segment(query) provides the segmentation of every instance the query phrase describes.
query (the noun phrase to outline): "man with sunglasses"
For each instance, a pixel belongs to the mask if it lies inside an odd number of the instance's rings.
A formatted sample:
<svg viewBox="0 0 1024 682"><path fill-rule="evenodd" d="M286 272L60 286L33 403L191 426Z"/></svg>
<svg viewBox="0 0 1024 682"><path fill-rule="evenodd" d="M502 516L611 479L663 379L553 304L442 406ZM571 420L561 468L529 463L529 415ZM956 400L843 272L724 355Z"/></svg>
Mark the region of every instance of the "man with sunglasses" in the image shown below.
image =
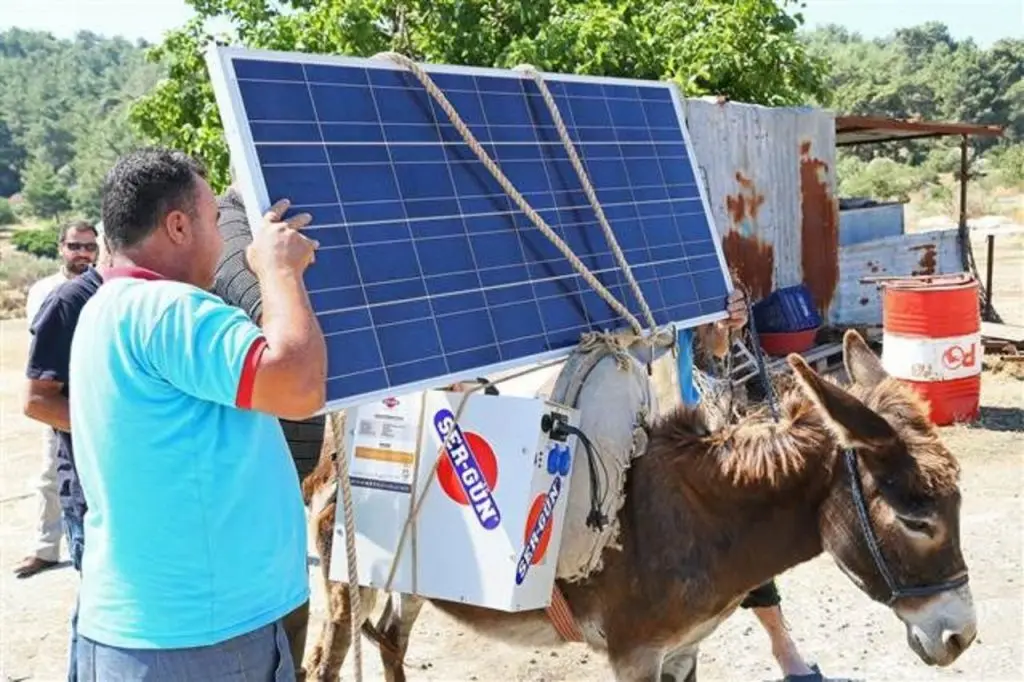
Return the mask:
<svg viewBox="0 0 1024 682"><path fill-rule="evenodd" d="M43 433L43 469L37 483L39 511L35 545L32 552L14 568L17 578L26 578L53 567L58 563L62 530L62 507L58 479L59 435L49 424ZM26 308L26 314L32 334L36 335L36 318L53 291L60 285L84 273L96 262L98 251L98 231L90 222L79 220L68 223L61 228L58 240L59 255L62 262L59 271L36 282L29 290ZM27 403L37 404L31 387L42 385L48 387L57 383L44 376L34 376L31 365L28 372L30 387Z"/></svg>

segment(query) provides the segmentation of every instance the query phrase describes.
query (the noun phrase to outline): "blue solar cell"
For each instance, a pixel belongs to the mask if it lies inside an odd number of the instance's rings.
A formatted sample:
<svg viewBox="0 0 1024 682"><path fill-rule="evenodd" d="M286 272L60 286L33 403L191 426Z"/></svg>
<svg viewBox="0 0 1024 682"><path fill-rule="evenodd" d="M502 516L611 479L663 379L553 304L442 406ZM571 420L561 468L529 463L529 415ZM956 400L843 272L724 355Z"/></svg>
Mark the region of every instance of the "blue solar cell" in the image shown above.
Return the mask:
<svg viewBox="0 0 1024 682"><path fill-rule="evenodd" d="M241 187L253 220L278 197L290 198L293 212L309 211L314 219L307 233L322 244L305 280L328 346L328 401L336 408L566 353L586 330L622 328L624 320L583 281L553 244L518 209L470 149L439 106L412 75L386 62L214 48L208 61L234 161L250 170ZM544 76L619 243L659 324L677 323L688 326L722 316L728 284L716 235L701 195L673 90L666 84L548 75ZM526 75L497 70L465 69L432 72L432 78L507 177L613 295L643 322L640 307L616 263L536 84Z"/></svg>

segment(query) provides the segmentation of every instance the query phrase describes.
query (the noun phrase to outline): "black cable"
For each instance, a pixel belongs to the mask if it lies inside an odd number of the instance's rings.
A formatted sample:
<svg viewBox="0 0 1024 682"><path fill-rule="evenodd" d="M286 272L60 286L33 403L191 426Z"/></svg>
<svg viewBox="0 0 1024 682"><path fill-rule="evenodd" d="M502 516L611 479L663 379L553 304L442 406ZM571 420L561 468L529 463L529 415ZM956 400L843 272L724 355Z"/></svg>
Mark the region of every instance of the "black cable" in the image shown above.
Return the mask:
<svg viewBox="0 0 1024 682"><path fill-rule="evenodd" d="M768 373L753 313L752 307L748 296L747 301L748 323L748 332L751 339L752 351L763 388L768 406L774 421L778 423L780 419L777 395Z"/></svg>
<svg viewBox="0 0 1024 682"><path fill-rule="evenodd" d="M587 526L600 531L607 525L608 520L602 509L607 497L607 487L606 485L603 496L600 492L600 483L597 466L601 466L606 480L608 475L607 469L596 453L596 449L589 437L580 429L567 423L556 415L551 424L550 434L552 438L563 439L570 435L575 435L583 445L587 456L590 488L591 508L586 520Z"/></svg>

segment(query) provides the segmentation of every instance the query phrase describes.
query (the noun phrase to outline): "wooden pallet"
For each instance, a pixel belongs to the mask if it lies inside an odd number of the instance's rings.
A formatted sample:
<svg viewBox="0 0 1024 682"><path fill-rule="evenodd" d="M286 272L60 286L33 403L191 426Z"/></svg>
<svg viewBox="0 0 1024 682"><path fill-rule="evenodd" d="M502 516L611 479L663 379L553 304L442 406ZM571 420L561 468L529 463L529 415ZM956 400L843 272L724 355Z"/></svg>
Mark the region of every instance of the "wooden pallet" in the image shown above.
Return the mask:
<svg viewBox="0 0 1024 682"><path fill-rule="evenodd" d="M835 371L842 366L842 343L833 342L818 345L800 354L819 374L826 374ZM758 374L756 361L752 353L747 346L740 341L735 341L733 348L733 369L731 377L734 383L742 385ZM784 357L765 356L766 369L771 374L789 373L791 369Z"/></svg>
<svg viewBox="0 0 1024 682"><path fill-rule="evenodd" d="M1013 325L1000 324L987 322L981 322L981 331L983 343L986 347L1000 349L1006 346L1010 346L1018 348L1024 348L1024 327Z"/></svg>

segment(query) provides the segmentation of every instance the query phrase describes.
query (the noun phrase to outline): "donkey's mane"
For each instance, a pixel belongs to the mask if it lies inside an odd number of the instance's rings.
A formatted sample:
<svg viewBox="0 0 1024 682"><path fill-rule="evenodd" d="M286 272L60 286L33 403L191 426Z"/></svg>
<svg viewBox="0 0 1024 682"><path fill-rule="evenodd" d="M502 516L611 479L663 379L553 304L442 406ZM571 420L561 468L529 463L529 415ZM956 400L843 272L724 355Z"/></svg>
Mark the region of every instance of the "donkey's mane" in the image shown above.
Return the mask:
<svg viewBox="0 0 1024 682"><path fill-rule="evenodd" d="M774 421L765 406L752 409L735 424L712 429L703 408L680 407L665 415L652 426L648 452L654 458L677 462L707 480L719 480L723 485L740 490L779 491L803 483L812 471L830 477L838 441L823 416L790 376L783 379L780 386L779 423ZM913 468L903 479L914 492L929 495L941 495L956 491L959 480L959 467L955 459L941 443L937 430L928 418L928 404L912 389L894 378L886 378L873 386L843 385L828 376L825 380L842 387L887 421L900 437Z"/></svg>
<svg viewBox="0 0 1024 682"><path fill-rule="evenodd" d="M700 408L680 407L662 417L651 429L648 453L654 457L672 460L707 479L720 481L722 485L741 490L756 488L766 491L779 491L804 480L809 471L809 458L830 453L834 448L834 438L809 400L797 388L789 388L780 396L780 420L776 424L767 409L762 407L751 410L737 423L712 430L708 425L707 414ZM827 457L827 466L831 467L831 457Z"/></svg>

